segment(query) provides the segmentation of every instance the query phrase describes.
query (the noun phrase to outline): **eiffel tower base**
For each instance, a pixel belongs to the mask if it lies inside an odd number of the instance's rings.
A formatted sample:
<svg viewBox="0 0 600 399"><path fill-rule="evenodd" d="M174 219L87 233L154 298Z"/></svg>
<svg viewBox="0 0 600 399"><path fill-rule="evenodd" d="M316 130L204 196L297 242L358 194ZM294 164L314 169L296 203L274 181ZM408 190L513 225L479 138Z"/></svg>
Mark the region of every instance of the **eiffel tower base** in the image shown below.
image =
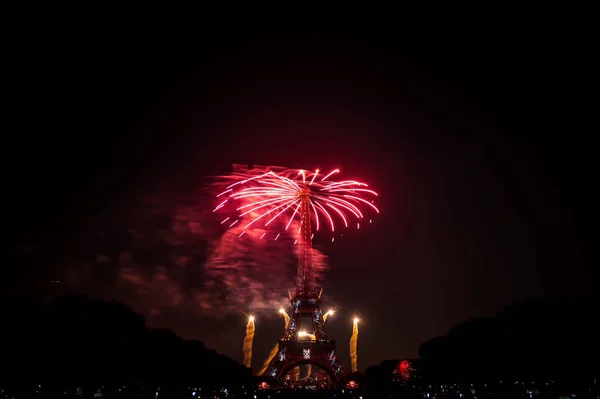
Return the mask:
<svg viewBox="0 0 600 399"><path fill-rule="evenodd" d="M319 368L327 373L333 383L339 381L344 375L344 369L335 349L335 341L332 340L323 342L305 341L289 341L281 340L279 343L279 349L277 354L271 361L264 375L272 377L280 381L295 367L305 364L310 364Z"/></svg>

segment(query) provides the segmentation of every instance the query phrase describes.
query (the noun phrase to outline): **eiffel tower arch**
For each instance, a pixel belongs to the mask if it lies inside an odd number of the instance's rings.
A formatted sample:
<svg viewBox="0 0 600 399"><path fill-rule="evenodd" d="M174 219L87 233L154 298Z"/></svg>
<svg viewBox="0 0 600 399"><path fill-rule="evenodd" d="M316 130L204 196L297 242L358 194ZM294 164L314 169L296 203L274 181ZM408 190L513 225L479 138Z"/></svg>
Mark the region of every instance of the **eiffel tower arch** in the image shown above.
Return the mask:
<svg viewBox="0 0 600 399"><path fill-rule="evenodd" d="M345 375L345 371L340 361L336 351L336 345L334 340L329 340L322 342L318 342L314 341L308 342L297 341L297 342L281 340L279 344L279 349L277 354L272 360L265 374L270 376L278 380L282 380L285 376L296 367L307 364L313 365L324 371L330 378L332 382L336 382Z"/></svg>
<svg viewBox="0 0 600 399"><path fill-rule="evenodd" d="M310 189L306 186L299 194L301 200L300 209L301 231L299 242L300 247L296 280L296 288L295 293L291 300L291 314L284 336L280 341L278 351L269 364L264 375L269 376L281 381L290 370L297 366L308 363L315 365L327 373L334 383L345 375L345 371L336 351L336 342L330 339L326 327L323 313L321 309L321 292L316 284L314 266L312 260L312 243L310 207Z"/></svg>

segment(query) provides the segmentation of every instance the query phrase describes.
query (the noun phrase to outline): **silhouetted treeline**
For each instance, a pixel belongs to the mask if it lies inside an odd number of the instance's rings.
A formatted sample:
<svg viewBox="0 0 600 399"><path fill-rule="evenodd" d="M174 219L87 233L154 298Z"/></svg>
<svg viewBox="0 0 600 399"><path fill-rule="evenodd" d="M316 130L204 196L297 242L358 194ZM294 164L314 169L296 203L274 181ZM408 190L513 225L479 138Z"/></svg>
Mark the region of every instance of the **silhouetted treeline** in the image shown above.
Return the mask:
<svg viewBox="0 0 600 399"><path fill-rule="evenodd" d="M216 387L237 385L252 381L251 371L233 360L206 348L202 342L184 340L168 330L153 330L146 327L144 318L120 303L91 300L81 296L68 296L56 299L48 304L22 301L2 304L1 374L0 378L4 384L31 383L61 386L86 385L116 385L137 382L159 385Z"/></svg>
<svg viewBox="0 0 600 399"><path fill-rule="evenodd" d="M600 307L597 299L585 298L529 300L509 307L495 317L475 319L454 327L443 337L436 337L421 345L420 350L423 377L430 381L450 383L532 379L565 380L588 379L600 376L600 322Z"/></svg>
<svg viewBox="0 0 600 399"><path fill-rule="evenodd" d="M398 364L400 360L387 360L378 365L374 365L370 366L365 369L365 376L368 382L370 388L380 394L386 390L392 389L393 381L393 370Z"/></svg>

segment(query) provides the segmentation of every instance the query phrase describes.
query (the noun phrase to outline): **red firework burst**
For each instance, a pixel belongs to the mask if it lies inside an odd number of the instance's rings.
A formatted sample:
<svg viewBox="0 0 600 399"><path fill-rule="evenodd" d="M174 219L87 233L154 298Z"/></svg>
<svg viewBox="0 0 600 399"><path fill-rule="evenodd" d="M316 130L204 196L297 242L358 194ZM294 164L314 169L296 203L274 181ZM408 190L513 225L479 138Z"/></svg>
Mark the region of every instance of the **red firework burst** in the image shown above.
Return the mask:
<svg viewBox="0 0 600 399"><path fill-rule="evenodd" d="M367 207L379 213L378 209L373 202L364 198L368 195L379 196L376 192L368 188L366 183L353 180L336 181L332 178L339 173L338 168L327 174L320 174L319 170L311 171L292 169L286 169L279 172L262 170L253 176L247 177L228 186L217 197L222 200L213 211L213 213L230 204L235 204L238 217L230 216L220 223L232 227L240 222L244 224L240 236L244 234L249 227L256 226L267 227L277 220L284 220L286 231L295 219L300 217L300 207L303 199L308 196L311 209L311 218L314 222L317 232L324 223L332 232L336 231L337 223L342 222L346 228L351 220L356 220L356 226L360 229L360 221L364 219L363 208Z"/></svg>

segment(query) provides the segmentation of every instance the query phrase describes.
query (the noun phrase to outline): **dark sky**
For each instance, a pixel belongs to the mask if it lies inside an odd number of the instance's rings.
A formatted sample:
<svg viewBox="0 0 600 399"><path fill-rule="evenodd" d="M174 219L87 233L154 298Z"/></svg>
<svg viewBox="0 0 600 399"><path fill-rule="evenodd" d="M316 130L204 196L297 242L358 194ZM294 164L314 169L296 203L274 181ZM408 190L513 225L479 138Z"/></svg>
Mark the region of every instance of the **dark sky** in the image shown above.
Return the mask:
<svg viewBox="0 0 600 399"><path fill-rule="evenodd" d="M597 280L597 256L592 253L591 188L597 181L590 128L581 123L589 108L584 103L588 56L568 41L556 40L555 35L501 34L487 36L474 32L457 38L446 34L412 43L394 32L365 35L262 35L233 34L228 38L199 35L93 34L68 29L61 33L51 30L35 38L17 61L17 122L12 145L4 148L8 169L10 235L18 252L2 271L2 284L16 292L38 294L59 290L50 280L68 281L69 288L96 296L123 300L147 316L151 325L171 328L184 337L200 339L224 354L240 359L245 317L235 311L218 318L207 316L191 304L160 304L161 288L155 280L145 280L146 287L125 291L120 284L118 254L130 244L124 233L145 221L145 232L168 230L169 220L159 222L146 216L190 201L207 176L229 173L233 162L311 168L340 167L346 176L360 176L381 193L378 202L382 211L371 226L323 248L329 257L325 294L339 311L329 327L346 363L352 316L360 316L359 366L363 368L386 359L416 356L419 344L472 317L495 315L506 305L531 297L592 293ZM254 368L258 367L280 335L283 321L267 314L257 320ZM202 261L170 276L176 289L184 293L202 280ZM167 239L147 254L170 272L161 259L170 250ZM201 241L184 249L202 258L205 244Z"/></svg>

